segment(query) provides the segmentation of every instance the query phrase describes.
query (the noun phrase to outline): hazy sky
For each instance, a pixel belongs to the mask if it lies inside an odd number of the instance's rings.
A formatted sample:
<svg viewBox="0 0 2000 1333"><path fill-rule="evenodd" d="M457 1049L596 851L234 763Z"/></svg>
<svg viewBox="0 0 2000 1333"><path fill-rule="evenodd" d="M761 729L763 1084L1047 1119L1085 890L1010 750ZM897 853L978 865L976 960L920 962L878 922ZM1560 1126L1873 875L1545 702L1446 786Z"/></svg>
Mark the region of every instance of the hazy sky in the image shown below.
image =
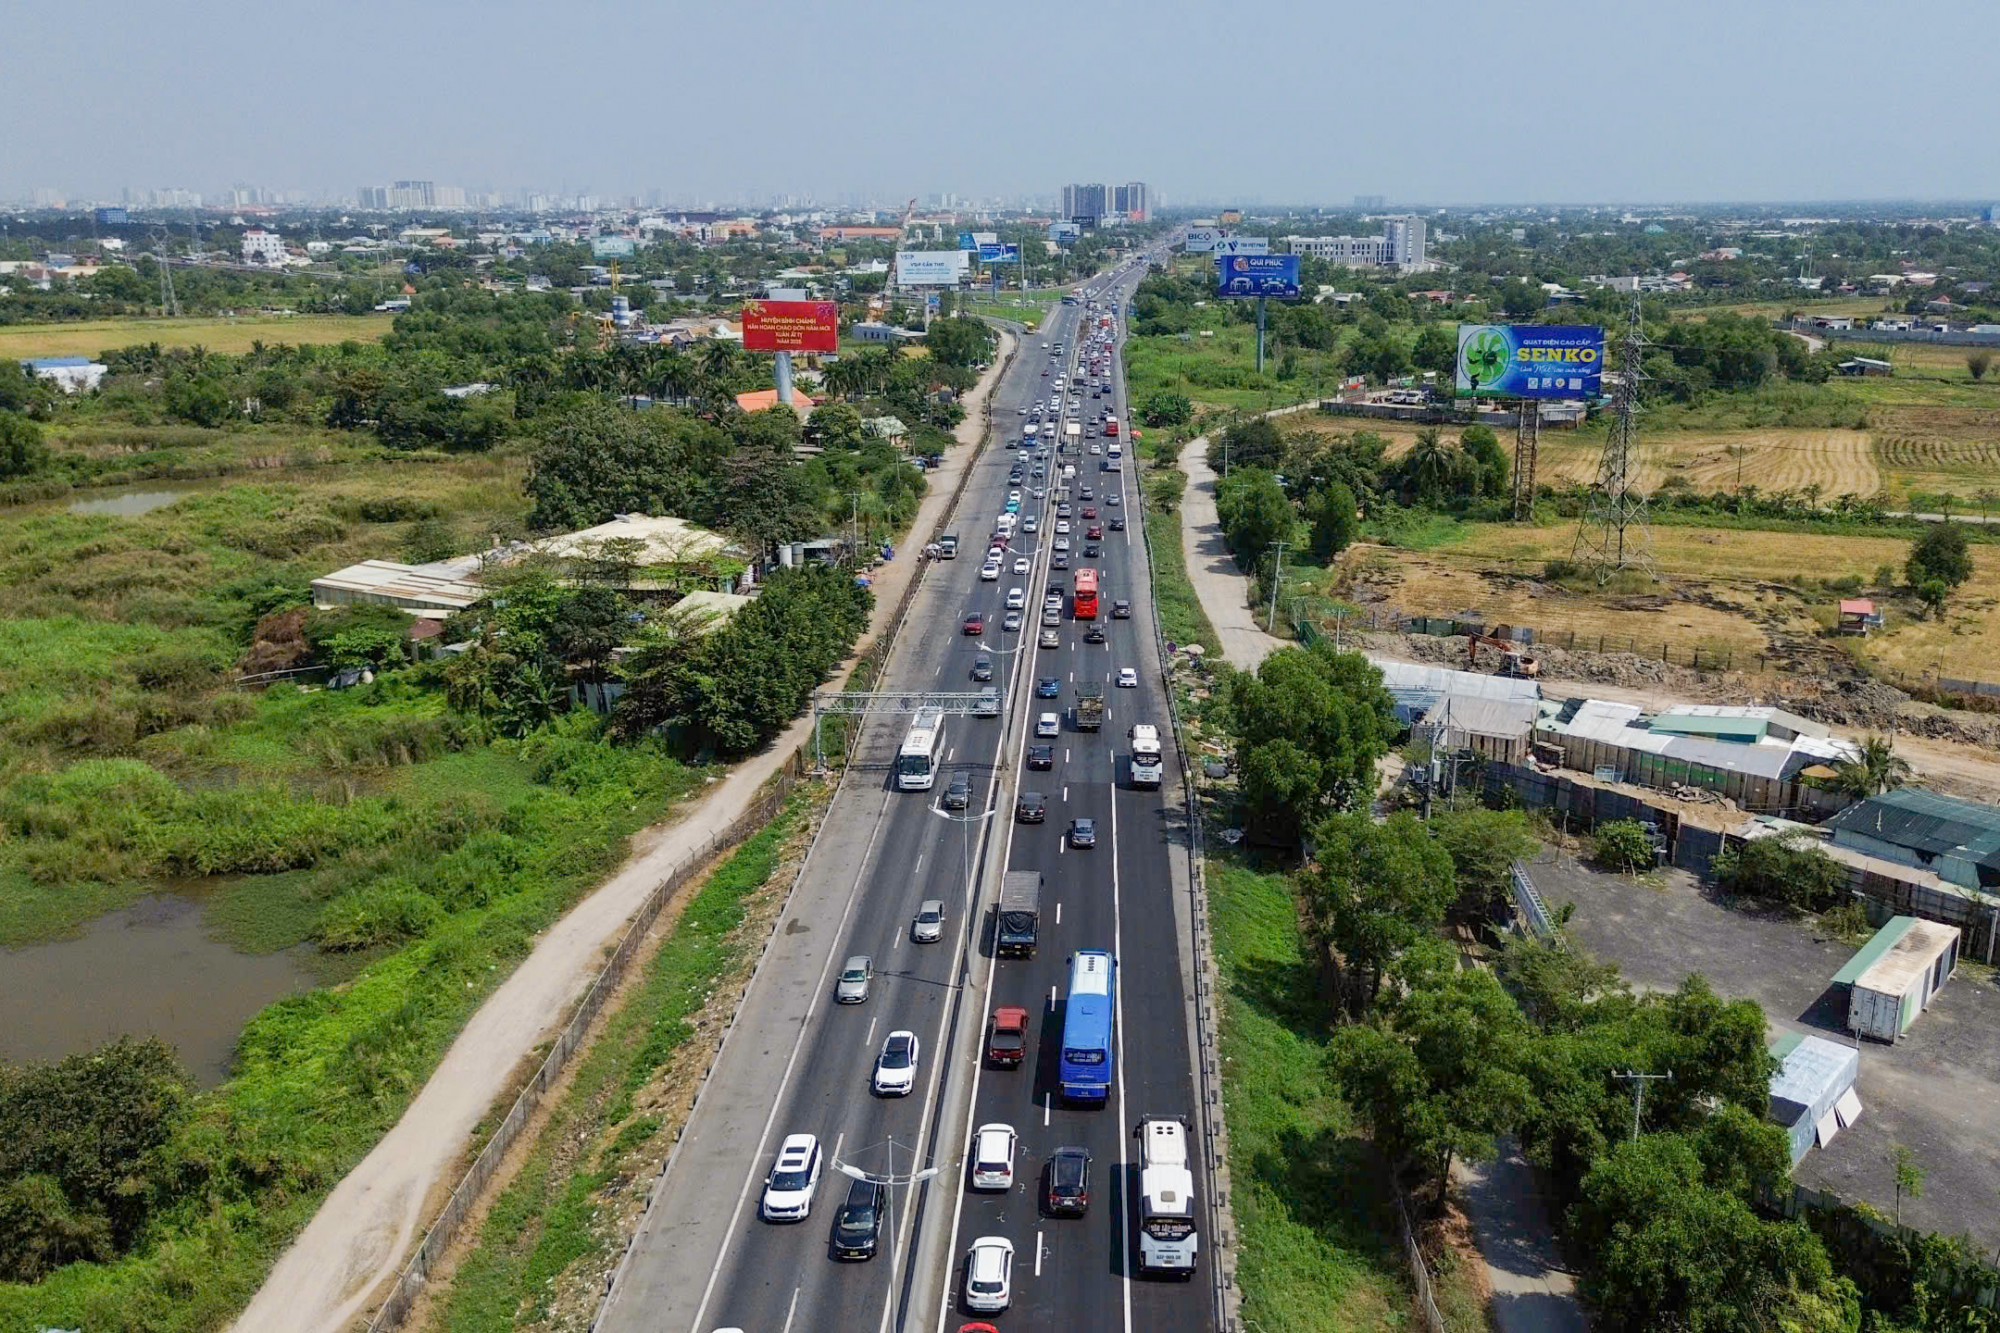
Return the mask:
<svg viewBox="0 0 2000 1333"><path fill-rule="evenodd" d="M1068 180L1145 180L1170 199L1345 203L1358 192L1404 202L1798 200L1876 198L2000 198L2000 139L1991 59L2000 46L2000 2L1988 0L1605 0L1560 4L1322 0L1030 0L1009 4L739 0L520 3L515 0L348 0L343 4L182 2L163 6L7 5L0 103L0 197L48 185L82 198L157 186L333 189L410 177L507 191L526 186L617 195L658 187L674 198L1052 192Z"/></svg>

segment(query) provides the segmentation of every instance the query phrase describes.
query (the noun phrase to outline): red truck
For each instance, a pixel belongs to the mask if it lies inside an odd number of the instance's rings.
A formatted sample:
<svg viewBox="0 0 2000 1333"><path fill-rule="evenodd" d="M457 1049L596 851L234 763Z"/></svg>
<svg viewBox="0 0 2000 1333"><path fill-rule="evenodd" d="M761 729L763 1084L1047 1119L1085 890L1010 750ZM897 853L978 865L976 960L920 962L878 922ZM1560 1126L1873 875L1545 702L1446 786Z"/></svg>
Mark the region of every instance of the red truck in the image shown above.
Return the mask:
<svg viewBox="0 0 2000 1333"><path fill-rule="evenodd" d="M1024 1007L1004 1006L995 1009L992 1015L986 1055L990 1064L1001 1067L1017 1067L1022 1064L1026 1053L1029 1015Z"/></svg>

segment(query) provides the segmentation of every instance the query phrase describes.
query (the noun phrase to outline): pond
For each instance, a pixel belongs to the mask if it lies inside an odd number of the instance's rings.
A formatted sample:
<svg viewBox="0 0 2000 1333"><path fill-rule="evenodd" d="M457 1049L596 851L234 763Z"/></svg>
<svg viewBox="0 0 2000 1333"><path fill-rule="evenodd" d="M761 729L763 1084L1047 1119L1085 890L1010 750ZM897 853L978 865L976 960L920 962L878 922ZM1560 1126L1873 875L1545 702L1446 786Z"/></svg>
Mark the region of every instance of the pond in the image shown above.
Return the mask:
<svg viewBox="0 0 2000 1333"><path fill-rule="evenodd" d="M191 492L187 490L129 489L107 492L88 499L73 500L67 507L70 513L88 515L137 516L169 505Z"/></svg>
<svg viewBox="0 0 2000 1333"><path fill-rule="evenodd" d="M257 955L239 952L209 935L198 898L156 894L90 922L79 937L11 950L0 949L0 1061L48 1061L98 1046L124 1035L156 1035L172 1045L199 1085L212 1086L227 1077L237 1039L247 1021L273 1001L317 984L294 951Z"/></svg>

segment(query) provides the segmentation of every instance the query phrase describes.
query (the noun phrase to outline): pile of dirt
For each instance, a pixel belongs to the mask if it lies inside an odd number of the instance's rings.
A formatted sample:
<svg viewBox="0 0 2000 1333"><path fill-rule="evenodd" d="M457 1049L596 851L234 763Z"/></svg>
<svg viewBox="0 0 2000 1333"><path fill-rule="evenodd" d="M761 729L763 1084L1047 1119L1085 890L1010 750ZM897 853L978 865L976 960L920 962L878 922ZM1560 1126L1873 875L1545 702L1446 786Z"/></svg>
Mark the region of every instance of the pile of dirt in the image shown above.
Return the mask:
<svg viewBox="0 0 2000 1333"><path fill-rule="evenodd" d="M1817 686L1812 682L1799 682L1800 687L1773 696L1772 704L1830 725L1912 735L2000 749L2000 718L1918 702L1901 690L1878 681L1838 681Z"/></svg>
<svg viewBox="0 0 2000 1333"><path fill-rule="evenodd" d="M1670 686L1691 692L1710 690L1713 676L1628 653L1567 651L1536 645L1524 647L1524 652L1540 660L1540 674L1545 677L1602 683L1624 687ZM1370 648L1395 656L1465 670L1494 671L1500 664L1499 650L1482 646L1476 668L1469 667L1468 640L1463 636L1373 634L1367 636Z"/></svg>
<svg viewBox="0 0 2000 1333"><path fill-rule="evenodd" d="M307 664L312 653L303 632L309 610L301 607L265 615L255 626L252 644L238 664L239 674L246 676L291 669Z"/></svg>

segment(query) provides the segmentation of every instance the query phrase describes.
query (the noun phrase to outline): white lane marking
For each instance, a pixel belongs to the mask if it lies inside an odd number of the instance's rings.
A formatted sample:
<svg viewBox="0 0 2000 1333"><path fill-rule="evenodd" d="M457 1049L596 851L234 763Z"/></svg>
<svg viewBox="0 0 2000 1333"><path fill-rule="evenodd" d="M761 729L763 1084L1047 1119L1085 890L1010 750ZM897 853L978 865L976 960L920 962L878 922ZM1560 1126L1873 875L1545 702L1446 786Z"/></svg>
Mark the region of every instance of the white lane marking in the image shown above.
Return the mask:
<svg viewBox="0 0 2000 1333"><path fill-rule="evenodd" d="M1126 1333L1132 1331L1132 1310L1130 1240L1126 1229L1132 1200L1126 1197L1114 1221L1121 1259L1121 1286L1123 1306L1123 1326ZM1113 914L1113 958L1122 960L1122 910L1118 852L1116 794L1114 789L1110 806L1110 824L1112 843L1111 871ZM1117 1074L1120 1126L1130 1123L1126 1108L1123 994L1123 984L1114 987L1117 1057ZM1119 1161L1120 1179L1127 1179L1126 1134L1119 1134Z"/></svg>
<svg viewBox="0 0 2000 1333"><path fill-rule="evenodd" d="M864 1049L872 1049L872 1038L878 1022L879 1016L872 1017L864 1039Z"/></svg>
<svg viewBox="0 0 2000 1333"><path fill-rule="evenodd" d="M1034 1275L1038 1278L1042 1275L1042 1268L1045 1245L1044 1231L1037 1229Z"/></svg>
<svg viewBox="0 0 2000 1333"><path fill-rule="evenodd" d="M799 1297L802 1288L796 1288L791 1300L782 1333L790 1333L794 1320Z"/></svg>
<svg viewBox="0 0 2000 1333"><path fill-rule="evenodd" d="M1058 1002L1058 987L1052 983L1050 990L1049 1003L1048 1007L1050 1012L1053 1012Z"/></svg>
<svg viewBox="0 0 2000 1333"><path fill-rule="evenodd" d="M1069 799L1069 788L1066 783L1063 788L1062 799L1064 803L1067 803Z"/></svg>
<svg viewBox="0 0 2000 1333"><path fill-rule="evenodd" d="M694 1331L703 1329L705 1316L721 1272L729 1256L731 1240L741 1233L740 1215L759 1174L758 1168L764 1161L772 1128L801 1055L812 1017L838 954L837 950L830 950L807 1009L802 1018L775 1097L762 1129L758 1143L732 1213L729 1229L706 1282L693 1324ZM856 874L834 934L836 940L843 937L880 832L886 821L890 793L885 792L869 839L857 864Z"/></svg>
<svg viewBox="0 0 2000 1333"><path fill-rule="evenodd" d="M1048 1127L1050 1123L1050 1119L1052 1102L1052 1094L1045 1092L1044 1105L1044 1127Z"/></svg>
<svg viewBox="0 0 2000 1333"><path fill-rule="evenodd" d="M947 764L954 761L955 757L955 746L948 748L946 759Z"/></svg>
<svg viewBox="0 0 2000 1333"><path fill-rule="evenodd" d="M1056 906L1055 920L1057 925L1061 925L1062 913L1062 905L1059 900Z"/></svg>

